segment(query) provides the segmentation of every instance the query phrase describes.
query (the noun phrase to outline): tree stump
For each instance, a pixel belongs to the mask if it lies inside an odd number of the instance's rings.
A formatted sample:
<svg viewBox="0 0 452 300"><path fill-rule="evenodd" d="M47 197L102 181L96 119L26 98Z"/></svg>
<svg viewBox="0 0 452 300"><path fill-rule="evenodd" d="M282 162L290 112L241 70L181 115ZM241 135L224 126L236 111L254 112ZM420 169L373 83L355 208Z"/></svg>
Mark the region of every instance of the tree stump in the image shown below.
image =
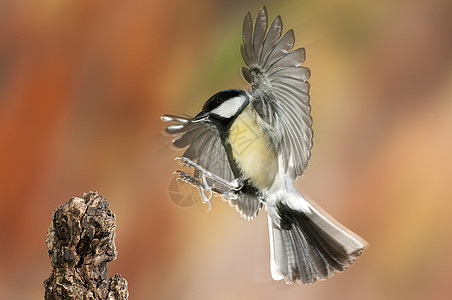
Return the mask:
<svg viewBox="0 0 452 300"><path fill-rule="evenodd" d="M45 293L45 299L75 299L79 300L98 299L119 300L128 299L128 282L118 274L111 278L108 277L107 268L107 263L116 259L117 251L114 243L116 222L115 216L109 209L109 204L105 198L96 192L83 193L82 198L75 197L58 207L52 214L52 219L47 233L46 242L51 263L53 268L49 278L44 281Z"/></svg>

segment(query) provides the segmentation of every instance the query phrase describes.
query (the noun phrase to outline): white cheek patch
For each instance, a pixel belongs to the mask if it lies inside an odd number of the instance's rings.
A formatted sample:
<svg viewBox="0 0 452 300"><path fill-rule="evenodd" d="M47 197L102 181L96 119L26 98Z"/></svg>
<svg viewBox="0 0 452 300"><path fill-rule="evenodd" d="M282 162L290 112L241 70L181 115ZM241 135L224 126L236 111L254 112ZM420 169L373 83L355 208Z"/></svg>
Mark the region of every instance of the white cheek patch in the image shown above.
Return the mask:
<svg viewBox="0 0 452 300"><path fill-rule="evenodd" d="M243 95L242 95L229 99L213 110L212 109L211 113L219 116L225 118L229 118L235 115L239 110L243 104L246 100L246 97Z"/></svg>

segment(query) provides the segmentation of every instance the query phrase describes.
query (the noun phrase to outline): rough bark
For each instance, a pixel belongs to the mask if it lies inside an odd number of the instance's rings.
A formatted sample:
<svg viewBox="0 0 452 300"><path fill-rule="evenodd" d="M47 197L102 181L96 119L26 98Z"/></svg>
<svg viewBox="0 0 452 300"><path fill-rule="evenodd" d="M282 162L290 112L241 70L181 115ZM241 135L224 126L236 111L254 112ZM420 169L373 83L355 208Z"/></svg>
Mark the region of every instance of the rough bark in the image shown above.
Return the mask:
<svg viewBox="0 0 452 300"><path fill-rule="evenodd" d="M127 281L118 274L111 278L108 277L107 268L107 263L116 259L117 251L114 243L116 222L115 216L109 209L109 204L104 197L95 192L84 193L82 198L75 197L58 207L52 214L52 219L48 231L46 241L49 255L53 269L49 277L44 282L46 300L55 299L75 299L79 300L98 299L119 300L128 299L128 288Z"/></svg>

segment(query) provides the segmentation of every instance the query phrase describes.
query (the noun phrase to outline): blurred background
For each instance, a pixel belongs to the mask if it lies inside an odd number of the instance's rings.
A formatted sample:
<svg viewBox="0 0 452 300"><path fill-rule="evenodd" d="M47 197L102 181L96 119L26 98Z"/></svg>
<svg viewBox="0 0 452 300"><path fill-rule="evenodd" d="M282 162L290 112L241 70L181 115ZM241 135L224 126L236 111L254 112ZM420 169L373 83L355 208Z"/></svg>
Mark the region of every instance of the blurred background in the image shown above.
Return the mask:
<svg viewBox="0 0 452 300"><path fill-rule="evenodd" d="M119 273L129 281L130 299L339 299L452 299L452 217L452 2L447 0L374 1L340 0L228 1L224 0L168 1L131 0L31 1L1 0L0 8L0 299L43 299L43 282L52 271L44 242L52 210L72 197L94 189L107 198L117 218L116 243L119 255L117 260L109 264L109 276ZM243 64L240 54L242 20L248 10L254 17L262 5L267 6L271 20L280 13L286 29L295 29L296 47L305 47L307 54L305 65L311 69L311 101L315 135L310 166L295 185L305 196L314 200L339 221L368 241L371 246L348 270L331 279L311 285L290 285L272 280L270 275L267 218L264 211L252 222L244 221L228 203L216 200L211 211L199 202L187 209L175 205L168 196L171 174L178 165L172 159L182 153L170 150L170 139L161 134L164 125L158 117L165 113L194 115L212 94L225 88L247 88L239 70Z"/></svg>

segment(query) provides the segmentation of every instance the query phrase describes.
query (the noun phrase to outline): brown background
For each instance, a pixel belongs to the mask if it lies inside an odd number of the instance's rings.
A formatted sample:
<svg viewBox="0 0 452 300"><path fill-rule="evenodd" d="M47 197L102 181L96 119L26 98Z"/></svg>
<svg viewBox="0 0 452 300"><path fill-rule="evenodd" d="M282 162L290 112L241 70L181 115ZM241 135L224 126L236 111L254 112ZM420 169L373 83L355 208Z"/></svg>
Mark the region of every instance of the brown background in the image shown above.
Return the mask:
<svg viewBox="0 0 452 300"><path fill-rule="evenodd" d="M109 265L110 276L119 271L128 281L132 299L451 299L452 237L452 100L452 4L448 0L380 1L376 2L352 0L334 1L159 1L137 0L26 1L2 0L0 7L0 299L42 299L44 290L41 282L51 273L44 241L52 210L70 198L95 189L108 199L118 221L117 236L118 260ZM175 164L172 159L179 153L169 150L169 139L161 135L160 115L167 113L194 115L209 96L222 89L247 87L240 75L241 60L239 49L242 19L249 9L254 17L261 5L267 5L271 19L281 13L286 29L295 29L297 47L306 47L307 59L305 65L312 69L311 90L315 137L310 165L297 187L345 225L368 240L372 246L349 270L327 281L305 286L273 282L270 277L266 217L265 211L254 222L245 222L228 204L217 200L211 212L201 202L190 208L179 208L168 198L168 187Z"/></svg>

